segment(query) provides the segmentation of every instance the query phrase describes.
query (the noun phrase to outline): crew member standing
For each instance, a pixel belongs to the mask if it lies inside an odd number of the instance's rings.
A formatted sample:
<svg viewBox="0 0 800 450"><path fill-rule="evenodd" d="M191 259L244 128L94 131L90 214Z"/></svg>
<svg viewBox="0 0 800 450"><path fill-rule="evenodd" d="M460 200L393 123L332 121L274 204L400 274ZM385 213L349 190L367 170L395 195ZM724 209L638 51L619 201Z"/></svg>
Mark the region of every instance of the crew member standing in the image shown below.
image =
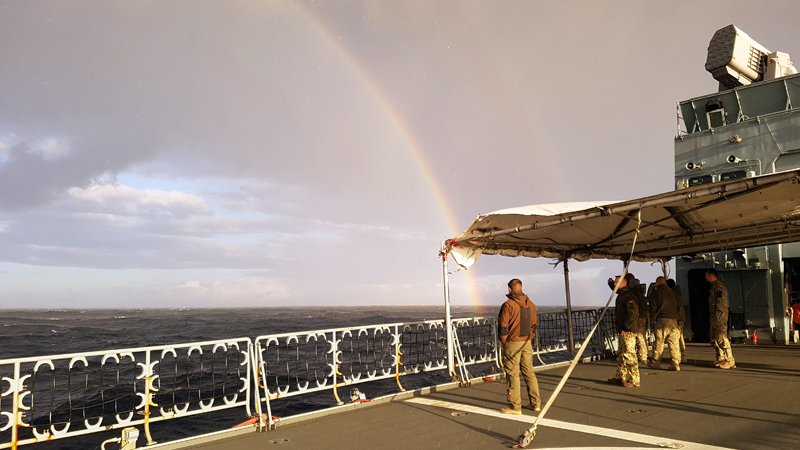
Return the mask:
<svg viewBox="0 0 800 450"><path fill-rule="evenodd" d="M522 282L518 279L512 279L508 284L507 300L502 306L498 317L499 337L503 347L503 367L506 374L507 388L507 399L509 407L500 409L503 414L521 415L520 376L520 370L525 381L530 404L528 408L537 411L541 411L541 402L538 384L533 368L533 354L531 342L535 335L535 328L538 322L535 304L522 292Z"/></svg>
<svg viewBox="0 0 800 450"><path fill-rule="evenodd" d="M649 299L651 321L654 325L656 341L654 351L653 360L647 365L652 369L661 369L661 358L665 340L669 348L672 362L668 370L680 371L681 354L680 349L680 333L678 327L678 322L681 316L680 311L684 306L674 291L668 287L666 277L657 277L656 282L656 288L651 294Z"/></svg>
<svg viewBox="0 0 800 450"><path fill-rule="evenodd" d="M676 284L675 279L667 279L667 284L675 293L677 295L681 305L679 312L680 316L678 320L678 328L680 332L680 340L681 362L686 363L687 362L684 330L686 319L686 310L680 286Z"/></svg>
<svg viewBox="0 0 800 450"><path fill-rule="evenodd" d="M648 329L648 315L644 312L648 311L648 300L644 292L645 288L641 284L639 280L630 272L626 274L625 279L629 290L636 296L638 309L641 312L637 321L637 326L635 330L636 336L636 353L639 360L639 364L644 365L648 364L648 347L646 339L646 333ZM609 277L608 282L609 288L613 291L615 284L615 280Z"/></svg>
<svg viewBox="0 0 800 450"><path fill-rule="evenodd" d="M732 354L730 341L727 335L728 309L728 302L727 289L717 277L717 272L715 268L709 268L706 273L705 280L711 284L709 292L710 332L710 341L716 352L716 360L714 364L721 369L727 369L736 368L735 361Z"/></svg>
<svg viewBox="0 0 800 450"><path fill-rule="evenodd" d="M621 385L625 387L640 387L640 378L636 350L636 331L638 327L639 312L636 296L627 286L627 281L623 278L617 276L614 283L619 283L615 307L616 330L619 334L619 345L617 361L618 366L615 377L608 380L609 384Z"/></svg>
<svg viewBox="0 0 800 450"><path fill-rule="evenodd" d="M645 288L633 274L629 273L626 276L629 289L634 293L637 299L637 304L639 312L638 327L636 331L636 343L638 359L641 365L646 365L648 362L648 347L646 339L646 333L648 329L648 300L645 294Z"/></svg>

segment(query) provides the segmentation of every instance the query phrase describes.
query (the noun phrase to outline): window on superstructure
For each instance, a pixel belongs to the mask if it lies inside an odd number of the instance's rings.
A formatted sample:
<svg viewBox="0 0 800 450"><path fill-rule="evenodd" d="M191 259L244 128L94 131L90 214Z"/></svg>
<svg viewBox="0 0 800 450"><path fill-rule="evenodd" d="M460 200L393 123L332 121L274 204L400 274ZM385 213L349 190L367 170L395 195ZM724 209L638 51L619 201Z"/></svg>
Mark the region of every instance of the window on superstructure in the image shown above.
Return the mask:
<svg viewBox="0 0 800 450"><path fill-rule="evenodd" d="M737 171L734 171L721 174L720 179L720 181L724 181L743 178L746 178L747 174L745 170L741 170Z"/></svg>
<svg viewBox="0 0 800 450"><path fill-rule="evenodd" d="M702 175L704 176L699 176L690 178L688 183L690 187L693 186L704 184L712 183L714 178L710 175Z"/></svg>

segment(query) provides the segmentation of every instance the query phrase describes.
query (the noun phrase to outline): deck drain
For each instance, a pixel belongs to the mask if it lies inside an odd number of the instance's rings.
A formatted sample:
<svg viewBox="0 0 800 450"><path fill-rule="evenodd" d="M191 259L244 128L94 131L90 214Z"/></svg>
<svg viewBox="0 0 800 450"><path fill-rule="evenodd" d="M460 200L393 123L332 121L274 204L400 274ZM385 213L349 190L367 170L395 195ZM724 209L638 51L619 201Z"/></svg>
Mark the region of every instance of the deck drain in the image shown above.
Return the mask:
<svg viewBox="0 0 800 450"><path fill-rule="evenodd" d="M456 412L452 412L451 415L457 417L461 416L465 416L469 415L469 412L459 411L454 411Z"/></svg>
<svg viewBox="0 0 800 450"><path fill-rule="evenodd" d="M579 386L578 389L581 390L595 390L595 389L591 387L587 387Z"/></svg>
<svg viewBox="0 0 800 450"><path fill-rule="evenodd" d="M279 439L274 439L267 442L270 444L281 444L290 443L291 441L290 439L284 438L277 438Z"/></svg>
<svg viewBox="0 0 800 450"><path fill-rule="evenodd" d="M629 413L642 413L646 412L645 410L641 409L629 409L625 411Z"/></svg>
<svg viewBox="0 0 800 450"><path fill-rule="evenodd" d="M677 392L687 392L687 389L676 389Z"/></svg>
<svg viewBox="0 0 800 450"><path fill-rule="evenodd" d="M656 444L660 447L665 448L678 449L683 447L683 444L677 443L664 442L660 442Z"/></svg>

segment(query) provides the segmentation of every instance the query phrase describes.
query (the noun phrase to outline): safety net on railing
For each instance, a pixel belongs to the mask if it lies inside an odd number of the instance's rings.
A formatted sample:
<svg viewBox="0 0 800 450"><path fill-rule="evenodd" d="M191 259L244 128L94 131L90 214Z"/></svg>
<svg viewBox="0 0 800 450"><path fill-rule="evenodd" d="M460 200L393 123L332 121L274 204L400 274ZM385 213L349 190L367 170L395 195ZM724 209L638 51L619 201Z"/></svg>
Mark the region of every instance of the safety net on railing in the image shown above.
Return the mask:
<svg viewBox="0 0 800 450"><path fill-rule="evenodd" d="M563 351L568 349L569 341L567 315L565 311L564 312L539 314L539 327L538 344L541 352ZM580 310L572 312L572 321L573 339L576 347L581 345L597 322L603 310ZM614 309L610 307L588 345L604 350L613 350L613 344L616 340L614 324Z"/></svg>

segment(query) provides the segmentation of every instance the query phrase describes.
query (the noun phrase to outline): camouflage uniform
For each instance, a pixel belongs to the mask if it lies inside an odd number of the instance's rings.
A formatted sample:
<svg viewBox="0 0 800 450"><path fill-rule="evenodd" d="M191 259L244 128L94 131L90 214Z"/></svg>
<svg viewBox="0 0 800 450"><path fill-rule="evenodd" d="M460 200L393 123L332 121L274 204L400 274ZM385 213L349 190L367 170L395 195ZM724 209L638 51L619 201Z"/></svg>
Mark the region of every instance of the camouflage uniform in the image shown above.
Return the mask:
<svg viewBox="0 0 800 450"><path fill-rule="evenodd" d="M617 361L618 365L615 378L621 381L629 381L638 386L640 383L640 377L636 352L636 331L638 327L638 323L639 313L636 295L626 287L619 290L617 295L615 307L616 331L620 333L619 340L619 347Z"/></svg>
<svg viewBox="0 0 800 450"><path fill-rule="evenodd" d="M665 284L661 284L651 293L650 302L650 316L652 321L655 325L655 331L656 341L654 351L653 361L650 367L659 369L665 338L670 351L672 364L671 369L677 370L681 361L680 340L680 332L678 326L678 322L683 305L679 298L672 289Z"/></svg>
<svg viewBox="0 0 800 450"><path fill-rule="evenodd" d="M630 381L636 385L640 385L640 376L636 352L636 334L632 332L627 332L619 335L619 347L617 359L618 364L615 376L616 380Z"/></svg>
<svg viewBox="0 0 800 450"><path fill-rule="evenodd" d="M684 330L686 318L685 311L684 301L682 295L681 287L677 285L673 288L672 288L678 297L681 307L679 311L679 316L677 325L680 333L680 342L681 358L681 362L687 362L686 354L686 350L684 334Z"/></svg>
<svg viewBox="0 0 800 450"><path fill-rule="evenodd" d="M664 344L665 340L670 351L672 366L677 368L681 362L680 343L680 333L676 319L670 319L660 318L655 321L656 327L655 333L656 341L653 360L656 364L660 364L661 356L663 352Z"/></svg>
<svg viewBox="0 0 800 450"><path fill-rule="evenodd" d="M647 325L647 314L644 312L648 311L648 300L644 293L644 286L640 284L639 280L634 278L633 282L629 288L636 294L638 310L640 312L638 321L637 322L638 327L636 331L635 341L637 353L639 361L646 362L648 358L648 347L646 339Z"/></svg>
<svg viewBox="0 0 800 450"><path fill-rule="evenodd" d="M710 341L716 352L716 362L729 363L735 366L735 361L732 355L731 346L727 334L728 310L728 303L727 290L720 280L716 280L711 283L709 294L710 326Z"/></svg>
<svg viewBox="0 0 800 450"><path fill-rule="evenodd" d="M646 364L648 357L648 345L646 339L646 333L648 329L647 322L647 314L641 312L636 324L634 345L633 347L634 351L638 356L639 360ZM648 301L645 292L645 288L633 274L629 273L625 277L628 283L627 288L633 292L637 299L637 305L640 312L648 311ZM613 290L615 286L614 280L609 279L609 288Z"/></svg>

